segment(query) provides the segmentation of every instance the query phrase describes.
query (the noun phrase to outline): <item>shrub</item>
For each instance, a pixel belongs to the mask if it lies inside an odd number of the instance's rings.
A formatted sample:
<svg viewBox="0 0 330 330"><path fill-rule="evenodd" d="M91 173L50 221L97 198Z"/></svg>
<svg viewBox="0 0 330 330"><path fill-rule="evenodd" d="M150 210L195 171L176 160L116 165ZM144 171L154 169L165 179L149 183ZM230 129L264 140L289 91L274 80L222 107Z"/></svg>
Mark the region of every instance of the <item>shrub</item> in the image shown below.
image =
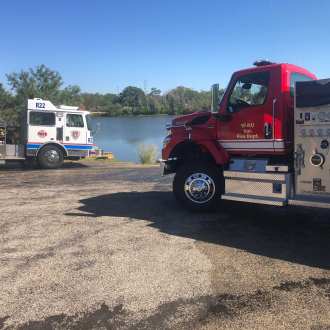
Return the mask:
<svg viewBox="0 0 330 330"><path fill-rule="evenodd" d="M154 164L156 161L158 154L159 154L157 145L152 144L154 145L149 145L149 144L145 142L140 142L142 143L138 143L137 148L138 146L138 150L135 151L139 159L142 164Z"/></svg>

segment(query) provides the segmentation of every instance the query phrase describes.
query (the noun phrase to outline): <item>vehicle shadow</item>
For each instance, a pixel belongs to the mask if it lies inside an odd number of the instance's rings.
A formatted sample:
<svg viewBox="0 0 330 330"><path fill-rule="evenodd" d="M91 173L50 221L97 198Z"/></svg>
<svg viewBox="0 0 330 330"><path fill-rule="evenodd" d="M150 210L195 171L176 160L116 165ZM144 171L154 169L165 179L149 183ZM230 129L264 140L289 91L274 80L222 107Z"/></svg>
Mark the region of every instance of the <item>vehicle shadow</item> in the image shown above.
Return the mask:
<svg viewBox="0 0 330 330"><path fill-rule="evenodd" d="M86 213L66 214L72 216L84 216L99 217L103 216L132 218L132 221L141 220L150 222L148 226L156 228L160 231L172 235L176 235L210 243L241 249L259 255L314 267L330 269L330 219L328 210L307 208L293 206L281 207L226 201L222 201L218 211L211 214L190 213L182 209L176 202L171 192L151 191L153 192L124 192L106 195L80 200L83 205L78 209Z"/></svg>
<svg viewBox="0 0 330 330"><path fill-rule="evenodd" d="M13 163L1 164L0 165L0 171L25 171L42 170L46 170L39 165L36 165L35 166L33 162L25 162L22 164L18 162L11 162ZM74 162L64 162L60 168L56 169L57 170L75 168L84 168L89 166L87 165L82 163Z"/></svg>

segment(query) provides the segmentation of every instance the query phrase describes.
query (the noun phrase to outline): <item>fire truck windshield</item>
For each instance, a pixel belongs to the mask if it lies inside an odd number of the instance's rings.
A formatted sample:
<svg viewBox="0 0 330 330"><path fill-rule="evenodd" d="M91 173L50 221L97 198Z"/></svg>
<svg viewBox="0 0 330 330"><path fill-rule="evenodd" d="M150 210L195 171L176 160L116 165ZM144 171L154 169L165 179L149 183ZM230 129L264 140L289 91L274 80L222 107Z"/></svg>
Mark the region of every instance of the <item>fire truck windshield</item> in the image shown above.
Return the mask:
<svg viewBox="0 0 330 330"><path fill-rule="evenodd" d="M229 87L233 78L233 74L231 78L232 79L230 79L228 84L221 97L219 104L219 109L220 107L220 106Z"/></svg>
<svg viewBox="0 0 330 330"><path fill-rule="evenodd" d="M89 114L86 115L87 129L91 131L92 129L91 115Z"/></svg>

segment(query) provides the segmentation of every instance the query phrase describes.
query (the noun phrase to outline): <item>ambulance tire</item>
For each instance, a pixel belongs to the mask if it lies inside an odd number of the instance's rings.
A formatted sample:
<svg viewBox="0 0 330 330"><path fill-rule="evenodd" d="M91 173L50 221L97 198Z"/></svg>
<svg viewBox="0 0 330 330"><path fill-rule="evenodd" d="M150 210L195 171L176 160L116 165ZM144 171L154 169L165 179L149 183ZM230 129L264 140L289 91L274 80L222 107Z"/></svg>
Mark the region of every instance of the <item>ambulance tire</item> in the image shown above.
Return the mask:
<svg viewBox="0 0 330 330"><path fill-rule="evenodd" d="M202 161L195 161L186 164L179 169L174 178L173 185L173 190L174 196L180 206L189 211L196 212L209 212L214 210L219 205L224 187L222 170L221 170L216 166L210 163Z"/></svg>
<svg viewBox="0 0 330 330"><path fill-rule="evenodd" d="M54 169L59 167L63 164L64 158L62 151L57 147L55 146L46 146L42 148L38 154L37 159L40 166L46 169Z"/></svg>

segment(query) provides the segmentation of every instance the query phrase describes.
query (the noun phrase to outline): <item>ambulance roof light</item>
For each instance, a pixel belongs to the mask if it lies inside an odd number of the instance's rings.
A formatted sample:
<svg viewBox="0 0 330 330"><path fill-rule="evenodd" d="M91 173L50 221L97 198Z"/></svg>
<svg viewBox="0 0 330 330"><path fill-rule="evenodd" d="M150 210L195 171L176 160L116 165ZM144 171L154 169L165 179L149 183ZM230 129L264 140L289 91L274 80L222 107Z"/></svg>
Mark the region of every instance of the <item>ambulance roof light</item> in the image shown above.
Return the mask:
<svg viewBox="0 0 330 330"><path fill-rule="evenodd" d="M253 65L258 67L263 66L272 65L277 63L267 60L269 59L263 59L265 60L261 60L255 61L254 60Z"/></svg>
<svg viewBox="0 0 330 330"><path fill-rule="evenodd" d="M55 107L58 109L65 110L78 110L78 107L69 106L63 105L59 105Z"/></svg>

